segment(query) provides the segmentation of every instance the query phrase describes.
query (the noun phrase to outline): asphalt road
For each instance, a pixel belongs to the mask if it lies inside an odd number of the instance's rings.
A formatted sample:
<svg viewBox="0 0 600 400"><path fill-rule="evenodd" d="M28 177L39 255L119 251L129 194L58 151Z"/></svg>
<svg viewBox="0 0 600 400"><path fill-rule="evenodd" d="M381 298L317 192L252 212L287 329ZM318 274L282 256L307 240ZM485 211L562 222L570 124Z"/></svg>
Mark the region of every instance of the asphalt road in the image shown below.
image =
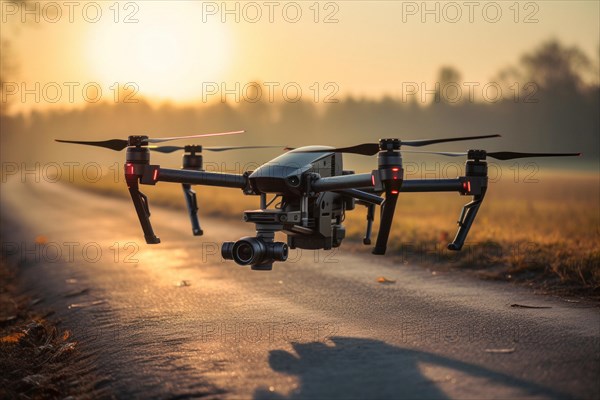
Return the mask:
<svg viewBox="0 0 600 400"><path fill-rule="evenodd" d="M151 206L153 224L163 243L151 246L144 243L131 201L98 196L53 183L23 183L13 178L1 186L2 255L20 263L27 292L40 300L40 305L55 310L63 328L72 330L83 357L102 378L97 388L118 398L184 398L188 397L301 399L308 398L600 398L600 313L593 304L539 295L508 284L481 281L456 273L436 273L418 266L393 264L389 259L350 252L291 252L292 262L275 264L273 272L261 272L220 260L219 243L254 233L251 225L202 217L205 237L192 237L186 213ZM397 282L388 284L375 282L380 275ZM547 308L518 308L512 303ZM211 201L199 193L199 203Z"/></svg>

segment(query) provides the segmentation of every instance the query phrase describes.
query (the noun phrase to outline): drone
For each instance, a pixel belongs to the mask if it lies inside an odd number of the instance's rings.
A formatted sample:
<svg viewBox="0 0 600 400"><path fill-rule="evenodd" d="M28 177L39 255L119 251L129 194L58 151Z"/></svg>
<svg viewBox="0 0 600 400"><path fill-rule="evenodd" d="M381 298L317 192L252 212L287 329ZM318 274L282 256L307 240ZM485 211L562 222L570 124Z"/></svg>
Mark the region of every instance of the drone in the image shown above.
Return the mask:
<svg viewBox="0 0 600 400"><path fill-rule="evenodd" d="M198 207L193 185L213 186L240 189L244 195L260 196L260 208L243 212L244 221L255 224L256 235L243 237L236 241L224 242L221 248L222 257L255 270L272 270L273 263L287 261L289 249L332 249L341 245L346 233L343 223L346 212L354 210L357 205L366 207L366 228L363 243L370 246L376 207L380 206L380 224L372 254L385 255L399 193L409 192L454 192L464 196L472 196L472 200L463 206L459 217L456 235L446 248L456 251L461 250L485 196L488 186L487 157L503 160L531 157L579 156L581 153L550 153L488 152L484 150L472 150L462 153L415 151L411 152L466 157L465 175L452 179L404 179L402 159L403 146L418 147L441 143L500 137L498 134L421 140L403 140L396 138L386 138L374 143L365 143L348 147L310 146L295 148L285 147L286 152L250 171L241 174L210 172L203 169L202 151L222 151L280 147L266 146L204 147L200 145L172 146L153 146L166 141L240 134L245 131L228 132L161 138L153 138L143 135L130 136L126 139L115 139L100 141L56 140L60 142L96 146L119 151L127 149L124 168L125 180L147 243L156 245L161 241L155 234L151 224L148 198L140 190L140 185L155 185L159 182L181 183L194 236L204 235L197 215ZM343 153L377 157L377 167L370 172L358 173L343 168ZM171 153L184 150L182 169L169 169L150 163L150 151ZM276 232L287 234L287 243L274 241Z"/></svg>

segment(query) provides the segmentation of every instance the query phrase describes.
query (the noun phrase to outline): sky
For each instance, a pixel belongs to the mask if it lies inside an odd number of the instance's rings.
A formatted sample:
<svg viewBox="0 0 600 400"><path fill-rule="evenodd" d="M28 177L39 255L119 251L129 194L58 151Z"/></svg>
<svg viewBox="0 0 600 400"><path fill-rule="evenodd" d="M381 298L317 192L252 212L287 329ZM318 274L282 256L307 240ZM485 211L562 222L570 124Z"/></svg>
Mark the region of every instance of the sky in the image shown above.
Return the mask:
<svg viewBox="0 0 600 400"><path fill-rule="evenodd" d="M349 95L377 98L385 95L402 96L408 84L417 83L431 89L441 66L453 66L461 72L464 82L491 83L500 69L516 64L523 53L533 50L544 41L555 38L567 45L576 45L597 61L600 47L600 1L478 2L346 1L249 2L151 1L42 2L32 1L27 5L1 0L1 38L10 43L10 60L16 67L13 73L2 78L12 84L2 101L13 97L16 111L78 106L100 100L116 101L143 97L180 104L254 98L250 83L257 80L266 84L269 91L261 94L265 98L278 97L310 99L322 103Z"/></svg>

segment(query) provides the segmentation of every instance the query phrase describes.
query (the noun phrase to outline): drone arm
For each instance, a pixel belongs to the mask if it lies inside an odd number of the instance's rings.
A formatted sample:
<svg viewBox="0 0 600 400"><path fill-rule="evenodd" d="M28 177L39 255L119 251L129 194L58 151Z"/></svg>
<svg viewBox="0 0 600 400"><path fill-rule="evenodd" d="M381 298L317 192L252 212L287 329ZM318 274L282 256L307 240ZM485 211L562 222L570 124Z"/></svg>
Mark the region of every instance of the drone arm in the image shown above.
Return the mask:
<svg viewBox="0 0 600 400"><path fill-rule="evenodd" d="M164 169L157 165L133 163L128 162L125 167L125 175L127 184L147 243L152 244L160 243L160 239L154 234L150 221L150 214L147 197L139 189L139 184L155 185L158 181L181 183L184 191L194 235L201 235L202 233L197 215L197 205L195 192L191 188L192 184L238 188L248 190L247 175L214 173L204 171L186 170Z"/></svg>
<svg viewBox="0 0 600 400"><path fill-rule="evenodd" d="M311 182L311 190L315 192L336 191L346 189L350 189L369 188L374 186L372 173L365 173L361 174L356 174L319 178Z"/></svg>
<svg viewBox="0 0 600 400"><path fill-rule="evenodd" d="M383 198L377 195L363 191L355 189L342 189L340 190L335 190L335 192L354 198L370 205L380 205L384 202Z"/></svg>
<svg viewBox="0 0 600 400"><path fill-rule="evenodd" d="M246 189L248 185L248 181L246 175L236 174L221 173L202 171L188 170L170 169L158 168L156 175L155 182L170 182L201 185Z"/></svg>
<svg viewBox="0 0 600 400"><path fill-rule="evenodd" d="M467 181L463 178L459 178L455 179L424 180L404 180L400 189L401 192L448 192L463 191L463 183Z"/></svg>
<svg viewBox="0 0 600 400"><path fill-rule="evenodd" d="M448 244L448 249L458 251L463 247L465 240L484 198L487 187L487 176L468 176L455 179L425 180L407 180L403 182L400 191L405 192L458 192L463 195L473 195L473 200L464 206L459 217L458 224L458 230L453 241Z"/></svg>

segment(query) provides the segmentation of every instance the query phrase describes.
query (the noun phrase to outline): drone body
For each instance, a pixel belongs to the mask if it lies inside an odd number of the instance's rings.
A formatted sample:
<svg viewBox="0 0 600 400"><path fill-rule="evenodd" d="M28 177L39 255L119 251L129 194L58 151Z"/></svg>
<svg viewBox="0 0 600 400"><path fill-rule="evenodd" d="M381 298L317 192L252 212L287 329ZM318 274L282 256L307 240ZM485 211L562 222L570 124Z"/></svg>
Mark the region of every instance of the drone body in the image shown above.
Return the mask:
<svg viewBox="0 0 600 400"><path fill-rule="evenodd" d="M154 185L162 181L182 184L194 236L203 235L197 215L196 193L191 189L192 185L206 185L241 189L245 195L260 195L260 209L244 211L244 221L255 224L256 235L242 238L234 242L224 242L221 251L223 258L233 260L240 265L249 265L256 270L271 270L274 262L287 260L288 248L315 249L329 249L340 246L345 236L344 219L345 213L361 205L366 207L367 224L363 244L371 245L371 233L376 207L381 206L379 230L373 254L385 254L398 197L401 192L454 192L472 197L472 201L464 206L459 218L456 236L448 246L451 251L461 249L485 195L488 182L486 156L503 159L544 156L573 156L579 153L525 153L503 152L488 153L483 150L471 150L467 153L436 153L448 156L467 156L465 175L454 179L404 180L402 164L401 146L423 146L436 143L496 137L500 135L489 135L442 139L403 141L396 139L382 139L378 142L342 148L323 146L309 146L293 149L251 171L240 174L219 173L203 171L201 147L197 145L181 147L172 146L150 147L148 143L157 143L181 138L150 139L146 136L130 136L128 140L112 140L101 142L71 142L110 148L117 151L127 148L125 177L147 244L161 243L152 228L147 197L139 190L139 184ZM356 174L343 168L343 153L377 155L377 168L368 173ZM182 169L169 169L150 164L150 150L168 153L178 150L185 150ZM205 147L204 150L219 151L240 149L245 147ZM287 243L274 241L276 231L287 235ZM182 138L202 137L207 135L195 135ZM269 147L275 146L252 146L244 148ZM242 133L238 131L223 134Z"/></svg>
<svg viewBox="0 0 600 400"><path fill-rule="evenodd" d="M320 146L310 146L291 151L261 166L248 176L251 185L266 201L266 195L271 194L282 200L277 206L271 209L267 209L265 202L261 202L261 209L253 211L245 211L244 220L258 224L256 229L272 227L282 231L288 235L288 244L291 248L314 249L328 249L339 246L344 236L345 230L341 224L345 211L354 208L353 199L334 192L308 193L305 182L309 176L331 177L343 175L341 154L326 152L310 153L302 150L321 150Z"/></svg>

